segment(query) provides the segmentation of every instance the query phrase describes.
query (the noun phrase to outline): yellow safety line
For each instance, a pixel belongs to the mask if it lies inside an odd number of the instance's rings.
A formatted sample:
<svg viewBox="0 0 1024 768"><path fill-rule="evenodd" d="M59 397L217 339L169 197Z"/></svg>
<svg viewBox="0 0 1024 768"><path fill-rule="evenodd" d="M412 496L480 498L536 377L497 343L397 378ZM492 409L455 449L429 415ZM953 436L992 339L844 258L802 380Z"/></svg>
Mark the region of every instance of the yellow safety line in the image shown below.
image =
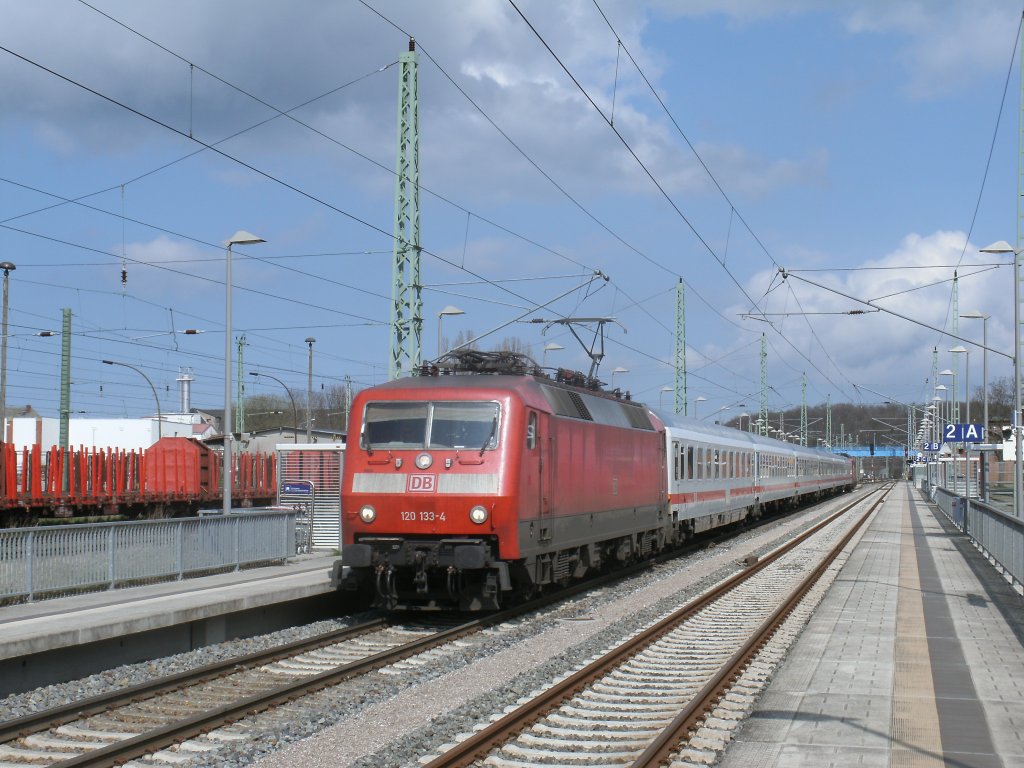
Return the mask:
<svg viewBox="0 0 1024 768"><path fill-rule="evenodd" d="M944 766L938 713L933 682L916 549L909 503L906 503L901 521L899 585L896 628L892 719L890 732L891 746L890 765L894 768L923 768Z"/></svg>

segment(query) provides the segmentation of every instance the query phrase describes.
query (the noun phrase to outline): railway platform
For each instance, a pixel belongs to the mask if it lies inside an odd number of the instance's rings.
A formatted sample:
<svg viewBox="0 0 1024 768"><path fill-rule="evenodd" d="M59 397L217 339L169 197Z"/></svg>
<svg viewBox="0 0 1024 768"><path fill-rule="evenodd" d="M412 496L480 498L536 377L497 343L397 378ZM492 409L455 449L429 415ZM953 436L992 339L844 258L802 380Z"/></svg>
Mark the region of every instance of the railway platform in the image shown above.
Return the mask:
<svg viewBox="0 0 1024 768"><path fill-rule="evenodd" d="M987 768L1024 765L1024 600L955 526L910 483L901 483L889 495L750 716L736 732L719 765L728 768L754 765L772 767L878 766Z"/></svg>
<svg viewBox="0 0 1024 768"><path fill-rule="evenodd" d="M228 639L259 633L338 613L335 594L330 586L329 571L338 555L314 553L295 557L284 564L233 571L214 575L90 593L11 606L0 607L0 696L89 674L118 665L186 651Z"/></svg>

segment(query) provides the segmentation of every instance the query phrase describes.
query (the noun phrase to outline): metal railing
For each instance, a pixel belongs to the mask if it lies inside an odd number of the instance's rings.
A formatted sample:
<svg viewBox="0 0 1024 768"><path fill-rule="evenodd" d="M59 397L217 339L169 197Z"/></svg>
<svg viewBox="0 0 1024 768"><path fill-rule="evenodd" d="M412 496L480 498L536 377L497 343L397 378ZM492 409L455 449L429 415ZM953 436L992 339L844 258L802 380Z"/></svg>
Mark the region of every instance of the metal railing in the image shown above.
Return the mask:
<svg viewBox="0 0 1024 768"><path fill-rule="evenodd" d="M1003 511L997 507L972 497L966 505L963 496L941 487L929 488L933 499L946 516L959 528L967 534L1019 592L1024 591L1024 521Z"/></svg>
<svg viewBox="0 0 1024 768"><path fill-rule="evenodd" d="M6 529L0 530L0 600L7 603L60 596L78 592L138 585L238 569L244 566L280 562L296 555L296 515L294 511L275 511L164 520Z"/></svg>

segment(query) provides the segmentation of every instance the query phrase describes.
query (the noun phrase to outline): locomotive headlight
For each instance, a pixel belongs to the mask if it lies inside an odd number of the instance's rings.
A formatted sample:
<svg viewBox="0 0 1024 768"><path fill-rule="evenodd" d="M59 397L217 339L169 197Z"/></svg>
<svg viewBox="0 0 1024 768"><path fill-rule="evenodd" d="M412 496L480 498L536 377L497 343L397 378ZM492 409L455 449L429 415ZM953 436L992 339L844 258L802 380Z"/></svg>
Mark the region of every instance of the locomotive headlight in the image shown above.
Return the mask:
<svg viewBox="0 0 1024 768"><path fill-rule="evenodd" d="M364 505L359 512L360 519L366 524L373 523L376 517L376 511L374 507L370 505Z"/></svg>
<svg viewBox="0 0 1024 768"><path fill-rule="evenodd" d="M469 516L472 523L480 525L486 522L489 516L488 510L483 506L477 505L470 509Z"/></svg>
<svg viewBox="0 0 1024 768"><path fill-rule="evenodd" d="M421 453L416 457L415 462L416 466L421 470L427 470L432 464L432 456L427 453Z"/></svg>

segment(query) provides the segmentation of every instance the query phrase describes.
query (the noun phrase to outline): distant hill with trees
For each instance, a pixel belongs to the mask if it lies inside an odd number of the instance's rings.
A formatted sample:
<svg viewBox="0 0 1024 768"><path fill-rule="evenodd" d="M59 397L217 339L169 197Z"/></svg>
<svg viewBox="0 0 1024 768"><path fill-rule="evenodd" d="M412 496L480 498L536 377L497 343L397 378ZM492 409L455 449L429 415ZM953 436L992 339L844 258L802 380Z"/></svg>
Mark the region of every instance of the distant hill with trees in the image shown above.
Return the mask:
<svg viewBox="0 0 1024 768"><path fill-rule="evenodd" d="M874 436L876 444L902 444L906 443L907 405L889 402L864 404L833 403L831 408L833 444L839 446L841 434L847 437L847 442L869 446ZM1008 376L990 381L988 389L989 425L993 430L1010 423L1013 406L1013 382ZM824 403L807 406L808 445L817 445L817 438L825 438L826 408ZM781 410L769 410L769 423L771 428L779 430L781 417L784 432L798 432L800 427L800 406ZM983 387L971 388L971 422L981 424L983 417L984 394ZM911 403L915 407L914 428L919 425L923 410L929 403ZM962 400L960 406L960 421L967 422L966 401ZM723 423L738 429L741 420L737 415ZM745 411L753 414L753 420L757 420L757 411L748 407ZM742 419L743 427L747 429L747 420ZM992 435L988 438L994 441L999 437Z"/></svg>

